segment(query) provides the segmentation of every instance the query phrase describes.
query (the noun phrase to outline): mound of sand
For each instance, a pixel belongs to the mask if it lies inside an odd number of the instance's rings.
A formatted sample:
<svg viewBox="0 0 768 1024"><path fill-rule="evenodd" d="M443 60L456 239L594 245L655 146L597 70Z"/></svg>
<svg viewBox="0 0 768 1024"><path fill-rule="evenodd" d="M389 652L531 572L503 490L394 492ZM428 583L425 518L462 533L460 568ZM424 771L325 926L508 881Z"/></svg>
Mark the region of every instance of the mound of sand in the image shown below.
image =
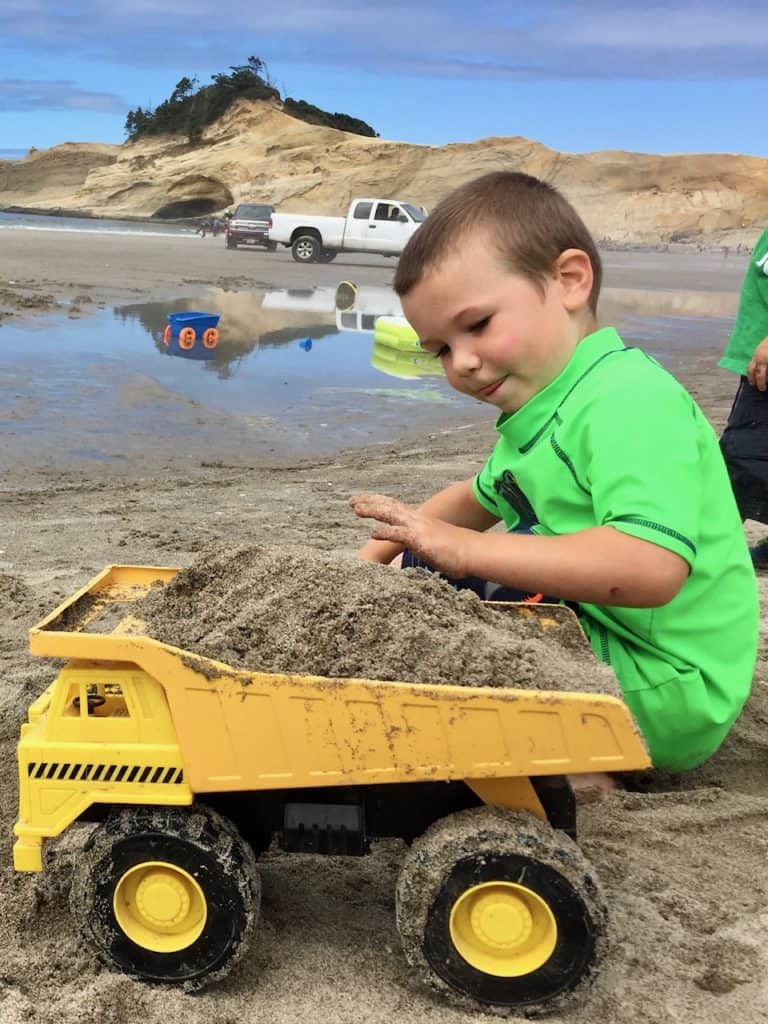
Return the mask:
<svg viewBox="0 0 768 1024"><path fill-rule="evenodd" d="M424 570L398 570L355 560L341 560L308 549L249 546L233 548L209 547L166 587L150 594L135 610L154 638L239 668L313 675L469 685L507 686L547 690L572 690L620 695L613 671L595 658L585 640L576 630L550 630L545 637L535 617L521 617L483 603L469 591L458 592L445 582Z"/></svg>

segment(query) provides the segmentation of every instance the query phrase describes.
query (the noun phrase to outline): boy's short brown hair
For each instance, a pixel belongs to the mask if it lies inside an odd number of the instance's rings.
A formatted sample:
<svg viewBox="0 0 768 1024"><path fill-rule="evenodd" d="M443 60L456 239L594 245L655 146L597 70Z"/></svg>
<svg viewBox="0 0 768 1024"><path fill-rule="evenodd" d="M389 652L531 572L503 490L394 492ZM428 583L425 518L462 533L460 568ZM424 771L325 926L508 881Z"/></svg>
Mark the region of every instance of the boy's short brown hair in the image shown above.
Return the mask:
<svg viewBox="0 0 768 1024"><path fill-rule="evenodd" d="M435 267L448 253L457 250L466 236L472 232L487 231L510 270L528 277L538 286L551 274L555 261L566 249L575 248L587 253L593 267L594 283L589 299L589 308L595 314L601 285L602 267L597 247L589 231L570 203L551 185L535 177L520 172L492 172L461 185L444 198L408 242L401 256L394 280L394 290L401 296L407 294L421 279L427 269Z"/></svg>

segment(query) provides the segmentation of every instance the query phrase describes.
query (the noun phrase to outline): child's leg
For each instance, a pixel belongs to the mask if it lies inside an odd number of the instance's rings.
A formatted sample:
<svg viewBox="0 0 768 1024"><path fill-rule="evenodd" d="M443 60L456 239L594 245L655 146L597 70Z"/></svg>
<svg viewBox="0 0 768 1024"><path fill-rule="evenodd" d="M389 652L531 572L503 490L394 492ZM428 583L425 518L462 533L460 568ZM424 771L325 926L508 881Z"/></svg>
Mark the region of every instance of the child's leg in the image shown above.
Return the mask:
<svg viewBox="0 0 768 1024"><path fill-rule="evenodd" d="M727 424L720 439L720 447L725 460L734 493L742 520L751 519L768 524L768 464L765 457L766 445L768 441L768 392L762 392L750 384L746 377L742 377L729 416Z"/></svg>
<svg viewBox="0 0 768 1024"><path fill-rule="evenodd" d="M606 794L623 787L615 775L604 773L580 773L567 776L577 803L591 803L600 799Z"/></svg>

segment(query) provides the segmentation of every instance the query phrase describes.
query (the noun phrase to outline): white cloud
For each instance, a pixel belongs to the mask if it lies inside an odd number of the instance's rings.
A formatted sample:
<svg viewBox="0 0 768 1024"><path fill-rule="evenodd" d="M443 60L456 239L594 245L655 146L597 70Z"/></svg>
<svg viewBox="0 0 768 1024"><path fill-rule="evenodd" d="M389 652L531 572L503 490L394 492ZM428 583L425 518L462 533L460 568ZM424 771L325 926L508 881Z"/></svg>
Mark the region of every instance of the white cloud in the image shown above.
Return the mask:
<svg viewBox="0 0 768 1024"><path fill-rule="evenodd" d="M211 56L221 54L223 67L256 52L279 75L282 64L294 62L423 76L508 79L585 77L610 78L765 77L768 73L763 44L768 35L768 7L744 0L724 4L719 0L649 1L641 5L604 0L541 0L535 7L502 0L477 0L473 5L459 0L391 0L386 6L379 0L287 0L275 5L247 4L233 0L126 0L121 4L98 0L0 0L0 17L6 46L139 66L172 67L195 73L195 66L215 64Z"/></svg>
<svg viewBox="0 0 768 1024"><path fill-rule="evenodd" d="M33 81L14 79L0 80L0 109L8 111L31 111L39 109L54 110L86 110L107 113L120 113L126 110L127 104L116 94L83 90L71 81Z"/></svg>

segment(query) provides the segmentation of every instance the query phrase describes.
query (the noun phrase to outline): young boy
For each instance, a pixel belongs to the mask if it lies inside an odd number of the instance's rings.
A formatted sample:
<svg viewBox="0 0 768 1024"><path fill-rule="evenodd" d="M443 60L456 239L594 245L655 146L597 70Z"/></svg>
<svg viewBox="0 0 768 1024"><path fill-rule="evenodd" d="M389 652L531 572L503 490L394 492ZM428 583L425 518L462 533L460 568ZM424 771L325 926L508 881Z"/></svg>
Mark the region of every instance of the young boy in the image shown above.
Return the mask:
<svg viewBox="0 0 768 1024"><path fill-rule="evenodd" d="M758 619L756 585L738 513L715 434L692 398L659 364L636 348L626 348L614 328L595 329L602 267L594 241L574 210L554 188L525 174L499 172L471 181L444 199L406 246L395 277L395 289L424 349L440 361L452 387L497 409L498 442L483 469L474 478L449 486L415 509L382 495L362 495L349 502L357 515L377 521L359 557L388 564L406 549L451 579L474 576L528 592L549 594L575 604L596 656L612 665L657 767L680 771L698 765L717 750L747 699L756 658ZM501 520L508 532L485 532Z"/></svg>

